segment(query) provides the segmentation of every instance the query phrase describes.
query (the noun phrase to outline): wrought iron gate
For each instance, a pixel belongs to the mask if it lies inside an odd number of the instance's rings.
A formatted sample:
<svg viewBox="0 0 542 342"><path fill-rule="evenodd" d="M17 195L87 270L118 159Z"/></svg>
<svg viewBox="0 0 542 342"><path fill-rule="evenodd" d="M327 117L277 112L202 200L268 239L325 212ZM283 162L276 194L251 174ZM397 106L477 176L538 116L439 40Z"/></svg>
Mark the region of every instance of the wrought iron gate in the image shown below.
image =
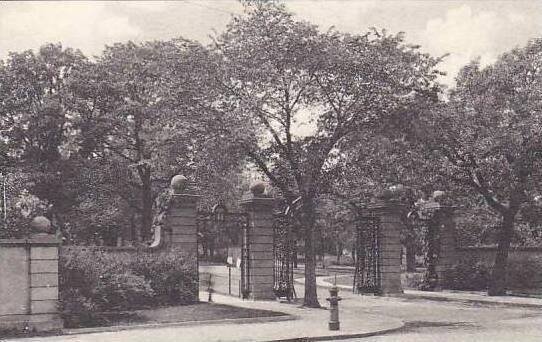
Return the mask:
<svg viewBox="0 0 542 342"><path fill-rule="evenodd" d="M378 217L372 216L363 216L358 219L356 234L356 245L355 268L353 290L356 293L370 293L379 294L381 291L381 276L380 269L381 263L380 252L380 221Z"/></svg>
<svg viewBox="0 0 542 342"><path fill-rule="evenodd" d="M221 204L216 204L210 212L199 211L197 220L198 230L198 244L203 246L204 239L208 239L207 243L211 242L218 248L226 248L228 256L230 248L240 248L240 265L228 265L234 267L239 266L241 271L240 282L240 297L244 298L248 298L250 293L250 276L249 271L250 255L249 244L250 240L249 231L249 221L247 213L229 212L225 206Z"/></svg>
<svg viewBox="0 0 542 342"><path fill-rule="evenodd" d="M295 252L296 254L295 244L295 240L292 233L292 227L291 216L281 213L275 215L274 226L273 252L274 264L274 289L275 296L279 298L284 297L290 300L295 297L295 293L293 275Z"/></svg>

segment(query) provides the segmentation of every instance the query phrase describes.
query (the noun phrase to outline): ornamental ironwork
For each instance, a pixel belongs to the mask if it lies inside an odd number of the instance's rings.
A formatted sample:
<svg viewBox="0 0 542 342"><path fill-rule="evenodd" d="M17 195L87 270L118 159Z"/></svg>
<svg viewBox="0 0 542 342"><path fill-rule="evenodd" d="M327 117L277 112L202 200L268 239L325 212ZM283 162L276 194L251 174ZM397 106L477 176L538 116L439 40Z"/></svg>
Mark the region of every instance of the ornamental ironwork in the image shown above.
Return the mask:
<svg viewBox="0 0 542 342"><path fill-rule="evenodd" d="M381 269L380 246L380 221L379 217L373 216L360 216L357 222L356 237L355 264L355 269L353 287L353 292L362 294L366 293L381 294Z"/></svg>
<svg viewBox="0 0 542 342"><path fill-rule="evenodd" d="M273 256L274 256L274 285L273 289L276 297L281 298L285 298L289 301L296 296L295 292L293 272L294 268L294 261L296 254L295 241L292 230L292 217L286 213L275 214L274 227Z"/></svg>

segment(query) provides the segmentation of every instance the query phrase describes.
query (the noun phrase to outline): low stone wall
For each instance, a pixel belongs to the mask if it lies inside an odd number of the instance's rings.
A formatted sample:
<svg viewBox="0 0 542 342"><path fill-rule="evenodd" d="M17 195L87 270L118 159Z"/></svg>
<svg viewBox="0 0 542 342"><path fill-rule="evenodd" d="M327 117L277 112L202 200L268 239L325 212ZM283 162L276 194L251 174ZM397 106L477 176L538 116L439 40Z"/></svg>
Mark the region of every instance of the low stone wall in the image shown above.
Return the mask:
<svg viewBox="0 0 542 342"><path fill-rule="evenodd" d="M482 261L491 265L494 261L497 250L497 247L490 247L485 246L481 247L464 247L456 248L455 252L457 259L476 259ZM521 258L538 257L542 257L542 247L511 247L509 254L509 258Z"/></svg>
<svg viewBox="0 0 542 342"><path fill-rule="evenodd" d="M59 242L51 235L41 234L27 239L16 239L0 240L0 328L4 329L15 328L41 331L59 329L63 326L58 309L58 252Z"/></svg>

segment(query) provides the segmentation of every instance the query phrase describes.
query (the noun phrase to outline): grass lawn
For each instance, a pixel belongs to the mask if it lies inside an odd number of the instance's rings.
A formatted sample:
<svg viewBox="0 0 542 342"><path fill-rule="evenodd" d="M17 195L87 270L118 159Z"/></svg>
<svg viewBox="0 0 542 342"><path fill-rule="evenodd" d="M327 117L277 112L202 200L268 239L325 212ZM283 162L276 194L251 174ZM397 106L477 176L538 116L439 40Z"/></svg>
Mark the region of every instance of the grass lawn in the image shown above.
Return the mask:
<svg viewBox="0 0 542 342"><path fill-rule="evenodd" d="M102 326L135 325L141 324L164 323L196 321L203 321L240 318L263 317L272 317L285 315L284 313L265 310L251 309L212 303L203 302L195 304L189 305L165 307L149 309L119 312L107 312L99 313L90 320L81 319L81 317L75 317L65 324L67 328L82 328Z"/></svg>

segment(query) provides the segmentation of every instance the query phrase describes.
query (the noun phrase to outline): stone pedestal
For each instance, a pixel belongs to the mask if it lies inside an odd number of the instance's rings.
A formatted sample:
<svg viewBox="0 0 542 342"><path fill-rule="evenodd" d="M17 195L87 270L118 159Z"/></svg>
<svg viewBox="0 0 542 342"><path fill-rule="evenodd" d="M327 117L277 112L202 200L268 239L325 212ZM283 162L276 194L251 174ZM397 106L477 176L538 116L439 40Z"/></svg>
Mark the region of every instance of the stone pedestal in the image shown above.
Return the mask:
<svg viewBox="0 0 542 342"><path fill-rule="evenodd" d="M0 328L10 328L43 331L61 329L64 325L59 314L58 303L59 299L58 280L58 253L60 242L51 234L37 234L27 239L4 239L0 241Z"/></svg>
<svg viewBox="0 0 542 342"><path fill-rule="evenodd" d="M367 210L380 219L380 231L379 250L380 262L381 284L381 294L386 295L403 294L401 282L401 254L402 246L400 236L403 225L401 217L404 213L404 208L400 203L385 201L380 201L369 206Z"/></svg>
<svg viewBox="0 0 542 342"><path fill-rule="evenodd" d="M249 239L248 243L249 257L249 287L250 291L249 298L255 300L271 300L275 299L273 288L274 284L273 273L274 262L273 261L273 248L274 220L273 211L275 204L274 198L264 197L262 193L256 191L245 194L240 204L249 216Z"/></svg>

